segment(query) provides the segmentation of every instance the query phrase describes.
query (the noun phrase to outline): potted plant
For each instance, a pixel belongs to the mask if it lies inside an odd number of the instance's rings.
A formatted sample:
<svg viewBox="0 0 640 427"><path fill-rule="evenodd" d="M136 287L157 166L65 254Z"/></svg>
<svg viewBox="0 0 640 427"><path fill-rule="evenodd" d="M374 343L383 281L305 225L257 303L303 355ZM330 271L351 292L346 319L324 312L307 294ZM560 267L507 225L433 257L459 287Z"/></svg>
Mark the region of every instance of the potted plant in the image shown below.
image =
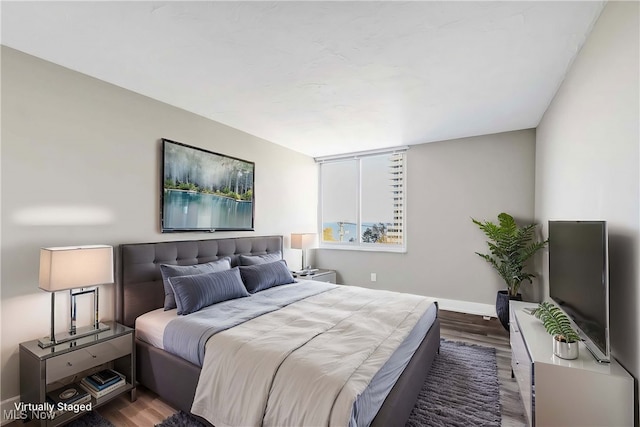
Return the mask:
<svg viewBox="0 0 640 427"><path fill-rule="evenodd" d="M527 280L531 283L535 274L525 271L525 264L537 251L545 247L548 241L535 241L536 224L519 227L513 217L506 213L501 213L497 216L500 223L496 224L489 221L481 222L472 218L473 222L482 230L489 239L488 243L490 254L475 253L492 265L506 284L507 290L498 291L496 301L496 311L499 319L505 329L509 330L509 299L522 300L518 291L523 281Z"/></svg>
<svg viewBox="0 0 640 427"><path fill-rule="evenodd" d="M553 336L553 351L556 356L565 359L576 359L579 354L579 344L580 338L577 332L572 328L569 320L565 314L556 306L548 302L543 302L531 312L535 317L541 320L547 332Z"/></svg>

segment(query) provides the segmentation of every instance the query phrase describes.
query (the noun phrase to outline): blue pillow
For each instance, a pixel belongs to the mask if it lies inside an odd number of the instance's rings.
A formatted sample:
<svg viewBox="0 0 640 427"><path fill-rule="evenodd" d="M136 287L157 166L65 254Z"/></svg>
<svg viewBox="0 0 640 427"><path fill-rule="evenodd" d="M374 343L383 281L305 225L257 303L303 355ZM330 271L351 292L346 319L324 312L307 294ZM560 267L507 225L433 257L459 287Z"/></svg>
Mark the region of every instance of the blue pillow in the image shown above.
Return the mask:
<svg viewBox="0 0 640 427"><path fill-rule="evenodd" d="M245 288L241 279L238 267L220 272L207 273L185 276L172 277L168 279L173 289L177 306L177 314L181 315L190 314L210 305L224 301L248 296L250 295Z"/></svg>
<svg viewBox="0 0 640 427"><path fill-rule="evenodd" d="M246 289L251 293L258 292L276 286L292 283L296 282L295 281L284 260L280 260L275 262L246 266L240 266L240 273Z"/></svg>
<svg viewBox="0 0 640 427"><path fill-rule="evenodd" d="M217 272L231 269L231 257L223 257L221 259L207 263L201 264L180 266L176 265L162 264L160 268L163 280L164 289L165 293L164 310L169 310L177 307L172 287L169 283L168 279L172 277Z"/></svg>
<svg viewBox="0 0 640 427"><path fill-rule="evenodd" d="M281 260L282 258L282 252L278 251L260 255L239 255L239 264L242 266L248 266L269 263Z"/></svg>

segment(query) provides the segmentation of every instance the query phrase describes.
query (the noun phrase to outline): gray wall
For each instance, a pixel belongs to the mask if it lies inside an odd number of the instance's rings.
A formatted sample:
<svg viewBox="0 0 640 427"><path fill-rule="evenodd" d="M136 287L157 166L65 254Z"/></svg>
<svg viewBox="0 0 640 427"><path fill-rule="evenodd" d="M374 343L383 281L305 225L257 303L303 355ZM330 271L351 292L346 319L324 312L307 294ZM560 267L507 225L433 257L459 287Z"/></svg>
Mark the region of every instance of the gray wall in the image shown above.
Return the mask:
<svg viewBox="0 0 640 427"><path fill-rule="evenodd" d="M400 291L441 298L494 305L497 290L506 288L493 269L473 252L487 250L484 234L471 221L471 217L481 220L490 219L496 222L499 212L506 212L523 221L532 221L534 212L534 178L535 130L526 130L411 146L407 160L407 252L403 254L325 249L314 250L317 266L337 270L340 283ZM370 282L370 273L377 273L377 282Z"/></svg>
<svg viewBox="0 0 640 427"><path fill-rule="evenodd" d="M288 236L291 232L312 231L317 225L317 167L311 158L223 125L16 51L2 47L2 93L1 200L2 206L1 271L1 396L3 400L18 395L18 343L48 335L50 305L49 294L38 289L39 247L136 242L276 234L285 235L285 248L289 248ZM162 137L256 162L256 232L210 234L198 233L162 235L159 230L160 141ZM101 314L104 320L113 319L113 286L103 286L101 290ZM59 295L58 329L63 331L67 318L67 297ZM300 267L300 252L286 249L285 256L293 268ZM80 307L88 316L88 304ZM58 208L67 210L56 214Z"/></svg>
<svg viewBox="0 0 640 427"><path fill-rule="evenodd" d="M640 159L639 102L640 96L639 77L640 63L639 4L635 2L609 2L606 6L537 129L536 176L536 220L545 223L550 219L603 219L609 221L611 342L613 354L637 379L640 374L639 326L640 322L640 269L638 245L640 234ZM544 272L548 271L548 259L544 259Z"/></svg>

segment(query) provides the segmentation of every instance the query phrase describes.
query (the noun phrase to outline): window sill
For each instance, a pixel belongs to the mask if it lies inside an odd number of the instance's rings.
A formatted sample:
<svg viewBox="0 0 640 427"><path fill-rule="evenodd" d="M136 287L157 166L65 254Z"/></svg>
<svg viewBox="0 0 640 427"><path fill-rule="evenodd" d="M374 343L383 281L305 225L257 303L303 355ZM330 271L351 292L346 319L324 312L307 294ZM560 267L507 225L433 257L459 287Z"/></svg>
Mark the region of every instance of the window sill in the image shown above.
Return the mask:
<svg viewBox="0 0 640 427"><path fill-rule="evenodd" d="M345 244L331 244L321 243L318 249L341 250L352 251L375 252L400 253L407 253L406 247L370 246L351 245Z"/></svg>

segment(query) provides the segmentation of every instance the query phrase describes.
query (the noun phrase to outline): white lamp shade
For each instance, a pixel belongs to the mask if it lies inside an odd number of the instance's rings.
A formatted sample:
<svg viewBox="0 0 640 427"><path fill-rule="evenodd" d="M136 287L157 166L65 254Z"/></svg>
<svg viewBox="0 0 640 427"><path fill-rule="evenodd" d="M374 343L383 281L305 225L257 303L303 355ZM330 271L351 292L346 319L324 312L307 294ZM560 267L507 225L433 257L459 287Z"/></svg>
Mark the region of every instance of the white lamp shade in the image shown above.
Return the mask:
<svg viewBox="0 0 640 427"><path fill-rule="evenodd" d="M313 247L315 240L316 233L291 233L291 249L307 249Z"/></svg>
<svg viewBox="0 0 640 427"><path fill-rule="evenodd" d="M52 292L110 283L114 283L113 262L113 246L101 245L62 247L42 248L40 252L40 263L39 286L43 290Z"/></svg>

